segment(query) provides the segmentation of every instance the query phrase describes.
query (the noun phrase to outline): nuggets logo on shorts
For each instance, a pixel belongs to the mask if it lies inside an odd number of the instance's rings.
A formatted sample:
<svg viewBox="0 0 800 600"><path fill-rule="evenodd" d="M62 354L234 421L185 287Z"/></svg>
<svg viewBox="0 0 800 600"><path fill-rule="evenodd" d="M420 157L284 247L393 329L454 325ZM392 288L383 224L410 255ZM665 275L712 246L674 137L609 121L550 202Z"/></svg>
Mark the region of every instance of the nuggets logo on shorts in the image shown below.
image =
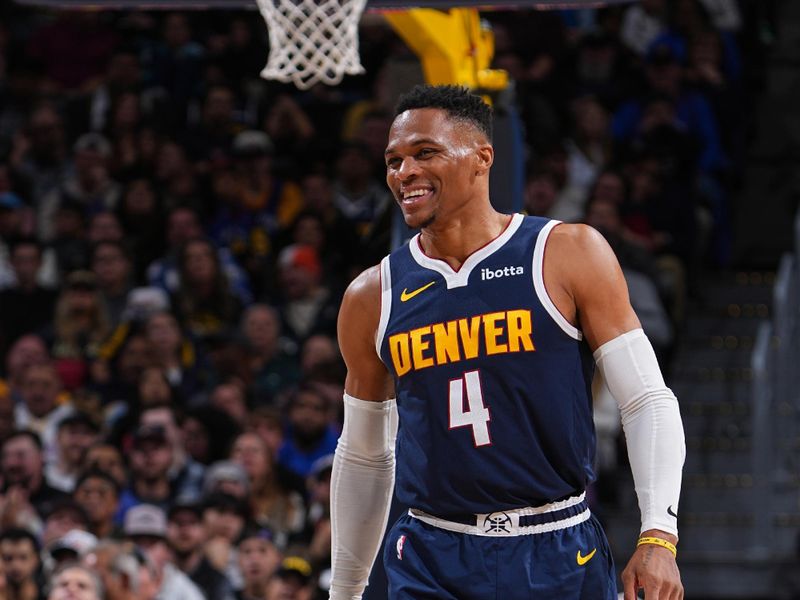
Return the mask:
<svg viewBox="0 0 800 600"><path fill-rule="evenodd" d="M486 533L494 533L498 534L505 533L510 533L512 524L511 517L505 513L500 512L498 513L493 513L487 516L484 521L484 525Z"/></svg>

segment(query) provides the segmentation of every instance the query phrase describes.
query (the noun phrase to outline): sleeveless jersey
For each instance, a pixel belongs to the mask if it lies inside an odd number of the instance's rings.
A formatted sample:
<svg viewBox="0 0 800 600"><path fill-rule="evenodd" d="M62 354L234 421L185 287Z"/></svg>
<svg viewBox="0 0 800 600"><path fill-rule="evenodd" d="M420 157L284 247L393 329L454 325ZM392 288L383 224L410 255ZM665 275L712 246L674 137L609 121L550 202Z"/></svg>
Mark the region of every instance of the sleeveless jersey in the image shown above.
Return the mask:
<svg viewBox="0 0 800 600"><path fill-rule="evenodd" d="M579 331L560 314L545 290L542 269L546 238L558 221L514 215L503 234L468 257L457 272L445 262L425 256L416 236L381 262L381 314L376 342L379 355L394 377L399 416L396 450L396 496L402 504L439 516L485 513L544 504L578 493L592 480L595 445L590 386L595 362Z"/></svg>

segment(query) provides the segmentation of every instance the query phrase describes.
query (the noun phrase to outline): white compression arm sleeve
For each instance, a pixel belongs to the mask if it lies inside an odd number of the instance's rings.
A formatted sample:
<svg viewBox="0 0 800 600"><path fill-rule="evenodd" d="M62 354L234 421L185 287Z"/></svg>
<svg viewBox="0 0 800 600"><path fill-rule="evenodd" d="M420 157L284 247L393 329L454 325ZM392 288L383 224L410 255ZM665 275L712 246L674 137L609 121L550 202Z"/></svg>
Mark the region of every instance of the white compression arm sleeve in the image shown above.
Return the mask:
<svg viewBox="0 0 800 600"><path fill-rule="evenodd" d="M332 576L330 600L359 600L365 587L387 523L394 482L394 441L397 423L395 401L371 402L360 400L344 394L344 427L335 452L331 482Z"/></svg>
<svg viewBox="0 0 800 600"><path fill-rule="evenodd" d="M683 465L685 457L685 439L677 399L665 383L651 344L641 328L623 334L604 344L594 352L594 357L609 389L619 405L623 428L642 519L641 530L658 529L677 535L677 515Z"/></svg>

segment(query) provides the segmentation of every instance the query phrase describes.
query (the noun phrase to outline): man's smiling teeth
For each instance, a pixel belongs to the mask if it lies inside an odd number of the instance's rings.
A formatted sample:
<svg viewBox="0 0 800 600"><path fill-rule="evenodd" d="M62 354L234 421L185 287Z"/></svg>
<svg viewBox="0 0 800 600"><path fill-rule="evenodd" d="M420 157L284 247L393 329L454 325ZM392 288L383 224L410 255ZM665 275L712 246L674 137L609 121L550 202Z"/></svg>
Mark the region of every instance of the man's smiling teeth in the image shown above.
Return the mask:
<svg viewBox="0 0 800 600"><path fill-rule="evenodd" d="M430 190L424 189L411 190L413 191L404 192L403 199L408 199L424 195Z"/></svg>

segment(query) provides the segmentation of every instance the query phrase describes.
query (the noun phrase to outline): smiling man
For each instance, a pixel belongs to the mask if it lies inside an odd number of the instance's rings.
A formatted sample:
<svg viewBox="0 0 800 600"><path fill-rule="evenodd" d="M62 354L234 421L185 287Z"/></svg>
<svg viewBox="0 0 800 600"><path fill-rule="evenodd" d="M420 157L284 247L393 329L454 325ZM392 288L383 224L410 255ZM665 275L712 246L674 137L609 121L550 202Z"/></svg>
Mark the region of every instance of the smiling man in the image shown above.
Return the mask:
<svg viewBox="0 0 800 600"><path fill-rule="evenodd" d="M595 438L591 410L591 381L596 364L620 406L642 515L641 534L623 577L626 600L634 600L636 589L644 589L648 599L676 600L684 596L676 563L677 511L685 444L676 398L665 385L651 347L632 309L618 261L602 237L590 227L496 212L489 199L489 174L495 156L491 141L491 108L464 88L420 86L400 99L385 155L387 183L409 226L422 230L405 245L362 274L348 287L339 316L339 341L348 370L345 386L345 424L336 452L332 481L332 600L360 598L380 543L396 473L396 495L411 510L390 529L384 556L391 598L525 599L608 600L617 599L615 571L605 535L586 505L585 489L594 479Z"/></svg>

